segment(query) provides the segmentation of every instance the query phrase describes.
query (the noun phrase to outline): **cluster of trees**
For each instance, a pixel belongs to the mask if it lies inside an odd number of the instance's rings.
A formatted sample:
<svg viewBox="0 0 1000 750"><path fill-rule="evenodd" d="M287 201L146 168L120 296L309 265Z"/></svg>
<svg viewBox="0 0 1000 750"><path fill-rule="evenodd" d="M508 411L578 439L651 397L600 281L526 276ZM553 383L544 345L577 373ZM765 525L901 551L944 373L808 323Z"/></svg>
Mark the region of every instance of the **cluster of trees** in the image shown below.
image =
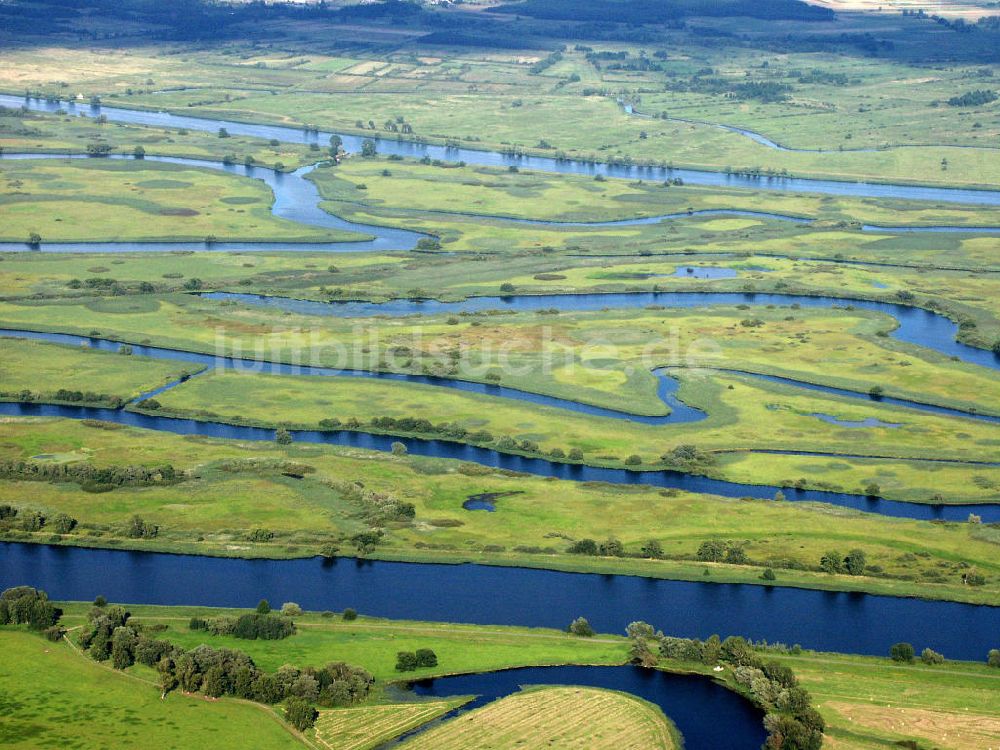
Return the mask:
<svg viewBox="0 0 1000 750"><path fill-rule="evenodd" d="M46 630L56 627L62 612L52 604L44 592L28 586L19 586L7 589L0 594L0 625L26 625L33 630Z"/></svg>
<svg viewBox="0 0 1000 750"><path fill-rule="evenodd" d="M129 538L136 539L151 539L157 537L159 530L159 526L153 523L147 521L135 514L126 524L126 534Z"/></svg>
<svg viewBox="0 0 1000 750"><path fill-rule="evenodd" d="M189 624L190 630L203 630L215 635L227 635L238 638L252 640L280 640L293 635L296 631L293 621L287 617L272 613L268 611L243 614L237 617L225 616L207 619L192 618Z"/></svg>
<svg viewBox="0 0 1000 750"><path fill-rule="evenodd" d="M399 521L410 521L414 519L416 513L414 504L397 498L387 493L367 489L362 483L356 481L335 483L331 486L340 493L343 498L360 506L368 523L373 526L379 526L388 522Z"/></svg>
<svg viewBox="0 0 1000 750"><path fill-rule="evenodd" d="M79 644L94 659L101 662L110 661L115 669L125 669L137 662L158 670L163 695L177 688L189 693L200 692L209 697L229 695L268 704L288 701L286 712L290 722L308 714L315 718L315 711L306 711L296 704L299 700L311 708L312 703L328 706L348 706L367 698L375 680L366 670L343 663L331 663L321 668L283 666L274 674L261 671L249 656L237 650L212 648L205 645L186 651L168 641L152 638L153 629L132 622L130 613L121 606L108 606L99 599L79 637Z"/></svg>
<svg viewBox="0 0 1000 750"><path fill-rule="evenodd" d="M0 506L0 531L18 530L28 532L36 532L46 528L58 534L69 534L76 526L78 521L67 514L60 513L50 519L39 511L32 509L25 509L5 504Z"/></svg>
<svg viewBox="0 0 1000 750"><path fill-rule="evenodd" d="M661 456L661 460L669 468L690 473L698 473L716 464L716 458L713 453L700 449L693 445L687 444L682 444L675 447Z"/></svg>
<svg viewBox="0 0 1000 750"><path fill-rule="evenodd" d="M840 574L845 573L856 576L863 575L867 566L867 561L865 551L858 549L853 549L845 557L835 550L825 553L820 560L820 567L824 572Z"/></svg>
<svg viewBox="0 0 1000 750"><path fill-rule="evenodd" d="M665 636L645 622L632 622L626 631L630 641L630 655L633 662L647 666L655 666L661 658L700 662L712 666L723 662L731 667L736 681L765 712L764 724L769 734L764 750L820 750L826 723L812 705L810 694L802 687L791 669L774 660L764 660L752 643L741 637L730 637L722 640L715 634L705 641Z"/></svg>
<svg viewBox="0 0 1000 750"><path fill-rule="evenodd" d="M687 80L672 80L666 84L666 89L670 91L706 94L722 94L735 100L755 100L767 103L785 102L793 90L792 86L776 81L764 81L756 80L737 82L730 79L718 77L703 77L696 75Z"/></svg>
<svg viewBox="0 0 1000 750"><path fill-rule="evenodd" d="M732 564L744 565L750 562L745 550L745 544L740 542L723 540L707 540L700 545L696 554L698 560L705 562L721 562Z"/></svg>
<svg viewBox="0 0 1000 750"><path fill-rule="evenodd" d="M371 426L382 431L401 432L430 435L435 435L453 439L482 443L492 442L494 436L489 431L470 431L458 423L440 423L435 425L425 418L407 417L397 418L389 417L375 417L370 422ZM359 429L364 425L356 418L350 418L345 421L335 417L321 419L318 424L323 430L354 429Z"/></svg>
<svg viewBox="0 0 1000 750"><path fill-rule="evenodd" d="M0 391L0 396L26 403L51 400L75 403L88 403L106 405L116 409L124 404L125 400L118 396L87 391L87 392L60 389L53 394L36 393L28 389L22 389L18 391Z"/></svg>
<svg viewBox="0 0 1000 750"><path fill-rule="evenodd" d="M947 100L948 105L955 107L969 107L985 105L997 100L998 96L996 91L987 89L980 89L971 91L952 97Z"/></svg>
<svg viewBox="0 0 1000 750"><path fill-rule="evenodd" d="M534 75L538 75L559 62L563 59L563 55L561 51L555 51L546 57L533 64L530 69L530 74Z"/></svg>
<svg viewBox="0 0 1000 750"><path fill-rule="evenodd" d="M662 559L664 555L662 545L658 540L652 539L647 541L642 545L639 554L630 554L626 551L622 542L614 537L610 537L604 541L599 543L593 539L585 538L574 542L568 547L567 552L574 554L611 557L637 557L649 559Z"/></svg>
<svg viewBox="0 0 1000 750"><path fill-rule="evenodd" d="M150 467L138 465L115 465L99 467L89 463L37 463L25 461L0 461L0 479L23 481L47 481L61 483L72 482L92 491L104 488L114 488L126 486L146 486L178 483L184 479L183 473L177 472L170 463L157 467Z"/></svg>
<svg viewBox="0 0 1000 750"><path fill-rule="evenodd" d="M402 672L409 671L413 671L420 668L435 667L438 665L438 660L435 652L430 649L418 649L414 652L406 651L397 652L397 661L395 669Z"/></svg>
<svg viewBox="0 0 1000 750"><path fill-rule="evenodd" d="M676 0L666 4L658 0L631 0L624 2L617 0L591 0L586 4L573 0L528 0L498 7L493 10L539 19L580 22L591 21L603 24L621 23L639 26L646 24L669 24L690 16L711 17L745 16L764 19L827 20L834 17L833 11L794 0L688 0Z"/></svg>

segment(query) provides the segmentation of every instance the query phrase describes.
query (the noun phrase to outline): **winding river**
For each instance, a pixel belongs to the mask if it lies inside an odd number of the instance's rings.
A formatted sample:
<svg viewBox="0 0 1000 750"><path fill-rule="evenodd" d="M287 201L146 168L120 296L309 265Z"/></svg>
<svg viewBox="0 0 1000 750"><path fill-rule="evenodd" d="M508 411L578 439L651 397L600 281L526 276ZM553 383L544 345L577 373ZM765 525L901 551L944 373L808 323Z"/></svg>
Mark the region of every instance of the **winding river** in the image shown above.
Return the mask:
<svg viewBox="0 0 1000 750"><path fill-rule="evenodd" d="M731 497L773 498L779 490L790 500L824 502L883 515L916 519L963 521L973 512L987 522L1000 520L1000 503L932 505L900 502L847 493L744 484L673 471L633 471L563 463L540 458L530 458L449 440L400 437L349 430L292 430L296 441L352 446L381 451L391 451L393 442L402 442L412 454L468 461L542 476L620 484L646 484ZM658 394L679 416L644 417L506 387L435 377L328 368L240 359L159 347L131 344L134 355L188 362L198 368L215 368L276 375L345 376L418 383L502 397L609 418L624 419L653 424L696 420L704 414L676 399L677 381L662 372L659 377ZM0 402L0 414L23 416L54 416L77 419L96 419L177 434L197 434L237 440L273 441L274 429L148 414L121 409L48 404ZM121 342L66 334L0 329L0 334L115 351ZM139 397L148 398L180 383L182 379Z"/></svg>
<svg viewBox="0 0 1000 750"><path fill-rule="evenodd" d="M996 643L1000 622L999 609L941 602L758 586L696 583L471 565L456 566L344 560L238 560L2 543L0 547L0 586L29 583L46 589L54 598L88 600L100 592L113 600L141 603L247 606L262 596L278 601L294 600L311 609L353 607L385 617L563 627L576 616L586 615L599 631L620 632L629 620L644 619L672 634L705 637L713 632L801 644L812 648L881 655L898 639L937 649L952 658L980 660ZM466 675L416 683L411 688L420 695L480 694L474 706L512 692L521 684L577 684L628 691L660 705L684 733L689 750L745 750L763 742L759 713L740 698L703 678L669 675L632 668L555 667ZM994 205L1000 205L1000 192L788 178L755 178L710 172L592 164L380 140L380 152L496 166L513 165L550 172L626 177L673 176L692 184ZM498 308L600 309L608 306L735 304L843 305L846 300L775 295L659 295L649 294L477 299L459 303L396 301L377 306L362 302L308 309L308 313L354 315L432 313ZM771 497L779 488L737 484L671 472L633 472L554 463L444 441L403 439L413 453L451 457L543 475L591 481L650 484L732 496ZM262 168L228 167L200 160L157 158L163 161L230 171L263 179L275 193L275 215L303 223L373 235L373 240L345 243L297 243L277 249L341 251L412 248L422 234L346 222L321 211L316 187L304 178L312 166L284 176ZM233 134L300 142L324 141L330 133L103 107L94 109L0 95L0 104L53 111L61 107L126 122L214 131L223 126ZM95 418L180 433L271 441L272 430L142 415L131 411L31 404L1 404L0 413ZM993 354L955 342L955 325L941 316L908 307L857 300L850 305L893 315L900 323L893 336L982 366L998 368ZM830 502L889 515L963 520L970 510L1000 520L1000 506L918 506L837 493L785 490L790 499ZM295 369L298 374L382 377L461 388L617 418L637 417L506 388L375 373ZM295 439L387 450L397 438L363 433L299 431ZM175 250L180 243L73 243L57 245L60 252ZM156 347L135 347L135 353L188 361L197 366L243 367L246 363ZM673 421L700 418L700 413L675 400L667 373L660 373L660 396L674 409ZM864 228L874 231L939 231L996 232L990 227ZM302 301L239 298L244 302L305 311ZM269 243L213 243L212 250L276 249ZM344 135L345 148L358 151L362 138ZM613 223L654 223L686 214ZM115 341L87 340L92 347L117 348ZM288 365L254 363L280 375ZM45 338L66 343L73 338L56 334ZM10 242L0 250L21 250L23 245ZM796 217L764 215L768 218L805 221Z"/></svg>
<svg viewBox="0 0 1000 750"><path fill-rule="evenodd" d="M514 156L483 150L429 145L393 139L381 139L374 131L370 137L377 139L380 153L413 157L460 161L479 166L517 166L532 170L565 174L603 175L613 177L681 178L687 184L731 187L865 197L878 197L985 205L1000 205L1000 191L926 186L781 177L753 177L698 170L632 166L582 162L535 156ZM72 114L103 115L112 121L213 132L223 126L230 134L299 143L325 142L336 133L283 126L256 124L105 106L79 105L72 101L62 102L0 94L0 105L52 112L64 110ZM358 153L366 136L338 134L342 139L344 149Z"/></svg>

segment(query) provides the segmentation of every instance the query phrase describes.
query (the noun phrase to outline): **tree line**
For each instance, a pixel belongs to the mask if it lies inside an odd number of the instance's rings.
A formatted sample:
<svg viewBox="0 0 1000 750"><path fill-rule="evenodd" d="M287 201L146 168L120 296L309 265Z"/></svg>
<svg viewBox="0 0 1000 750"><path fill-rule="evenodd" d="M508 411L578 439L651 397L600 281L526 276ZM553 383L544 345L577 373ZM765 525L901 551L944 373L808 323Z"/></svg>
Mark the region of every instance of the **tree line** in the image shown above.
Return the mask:
<svg viewBox="0 0 1000 750"><path fill-rule="evenodd" d="M764 725L769 734L764 750L821 750L826 723L813 706L811 697L790 668L774 660L764 660L750 641L737 635L721 640L716 634L705 640L668 637L642 621L630 623L626 631L630 641L630 656L632 663L654 668L662 658L701 663L710 666L723 665L728 666L738 689L765 711Z"/></svg>

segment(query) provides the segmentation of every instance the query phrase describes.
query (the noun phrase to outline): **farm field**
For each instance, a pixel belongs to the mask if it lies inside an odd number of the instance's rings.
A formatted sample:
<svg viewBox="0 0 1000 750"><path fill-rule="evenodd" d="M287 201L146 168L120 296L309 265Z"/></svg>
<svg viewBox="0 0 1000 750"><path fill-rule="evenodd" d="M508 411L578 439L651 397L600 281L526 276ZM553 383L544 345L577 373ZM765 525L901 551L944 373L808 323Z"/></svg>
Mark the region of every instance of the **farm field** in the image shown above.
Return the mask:
<svg viewBox="0 0 1000 750"><path fill-rule="evenodd" d="M671 738L669 728L658 710L629 696L591 689L552 687L529 691L502 699L463 718L461 722L452 722L424 733L401 746L410 750L433 748L463 748L473 746L493 750L512 750L528 743L543 743L547 746L563 748L578 747L670 750L676 746ZM582 723L572 721L581 711L598 718Z"/></svg>
<svg viewBox="0 0 1000 750"><path fill-rule="evenodd" d="M404 733L417 728L449 712L455 707L455 703L426 701L416 704L400 704L359 708L330 709L322 712L316 722L315 740L318 745L328 748L339 748L343 750L368 750Z"/></svg>

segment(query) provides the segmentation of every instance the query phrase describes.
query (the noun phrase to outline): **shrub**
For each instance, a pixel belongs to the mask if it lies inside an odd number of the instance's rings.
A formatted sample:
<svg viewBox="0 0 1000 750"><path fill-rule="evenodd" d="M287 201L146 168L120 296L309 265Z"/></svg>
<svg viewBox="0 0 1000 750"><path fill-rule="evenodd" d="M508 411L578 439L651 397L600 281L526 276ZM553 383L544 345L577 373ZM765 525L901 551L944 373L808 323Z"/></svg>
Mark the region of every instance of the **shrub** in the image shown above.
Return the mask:
<svg viewBox="0 0 1000 750"><path fill-rule="evenodd" d="M291 602L287 602L282 605L281 614L287 617L294 616L298 616L302 615L302 609L297 603Z"/></svg>
<svg viewBox="0 0 1000 750"><path fill-rule="evenodd" d="M921 654L921 660L924 664L933 665L943 664L945 661L945 657L941 654L929 648L925 648Z"/></svg>
<svg viewBox="0 0 1000 750"><path fill-rule="evenodd" d="M345 608L342 617L344 621L353 621L357 619L358 615L357 611L352 608Z"/></svg>
<svg viewBox="0 0 1000 750"><path fill-rule="evenodd" d="M641 548L641 553L643 557L653 559L663 559L664 553L661 543L656 539L646 541Z"/></svg>
<svg viewBox="0 0 1000 750"><path fill-rule="evenodd" d="M1000 649L992 649L988 652L987 659L987 665L991 667L1000 668Z"/></svg>
<svg viewBox="0 0 1000 750"><path fill-rule="evenodd" d="M597 555L598 551L598 547L596 541L592 539L582 539L570 545L567 551L572 554L593 555Z"/></svg>
<svg viewBox="0 0 1000 750"><path fill-rule="evenodd" d="M573 621L568 628L568 632L574 635L584 637L593 637L595 632L589 623L588 620L582 617L579 617Z"/></svg>

